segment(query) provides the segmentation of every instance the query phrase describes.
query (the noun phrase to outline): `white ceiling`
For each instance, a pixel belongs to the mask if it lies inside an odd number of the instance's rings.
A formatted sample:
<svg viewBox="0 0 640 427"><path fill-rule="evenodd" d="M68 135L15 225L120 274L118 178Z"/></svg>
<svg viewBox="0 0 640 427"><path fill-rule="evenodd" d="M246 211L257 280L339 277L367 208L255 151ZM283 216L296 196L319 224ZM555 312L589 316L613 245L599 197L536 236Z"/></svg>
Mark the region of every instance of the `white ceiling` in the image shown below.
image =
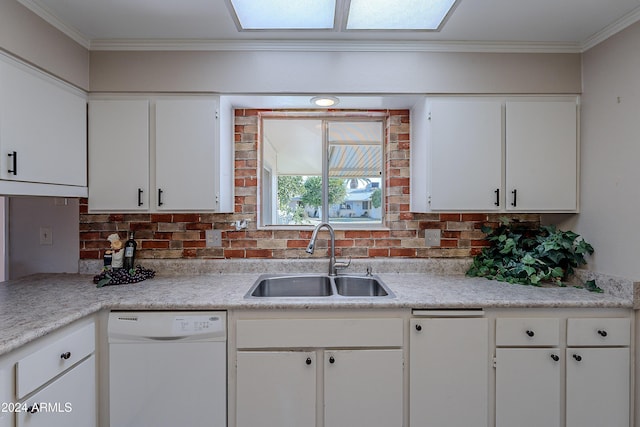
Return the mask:
<svg viewBox="0 0 640 427"><path fill-rule="evenodd" d="M330 31L238 31L226 0L17 0L90 49L123 49L202 48L230 50L253 49L381 49L519 51L583 51L640 19L640 0L460 0L440 32L395 31L391 32L367 31L350 32Z"/></svg>

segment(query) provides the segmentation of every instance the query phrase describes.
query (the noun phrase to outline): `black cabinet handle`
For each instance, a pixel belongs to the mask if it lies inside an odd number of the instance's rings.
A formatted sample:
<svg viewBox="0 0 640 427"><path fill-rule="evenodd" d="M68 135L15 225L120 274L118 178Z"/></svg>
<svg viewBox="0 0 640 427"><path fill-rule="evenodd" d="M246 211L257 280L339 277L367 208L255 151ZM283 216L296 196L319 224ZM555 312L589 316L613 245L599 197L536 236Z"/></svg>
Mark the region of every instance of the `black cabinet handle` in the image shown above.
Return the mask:
<svg viewBox="0 0 640 427"><path fill-rule="evenodd" d="M309 357L308 356L305 362L307 365L311 365L312 361L313 360Z"/></svg>
<svg viewBox="0 0 640 427"><path fill-rule="evenodd" d="M12 158L12 169L8 169L8 173L10 174L17 175L17 153L16 151L12 151L14 152L8 154L8 157Z"/></svg>
<svg viewBox="0 0 640 427"><path fill-rule="evenodd" d="M143 190L140 188L138 188L138 206L142 206L143 204L142 198Z"/></svg>
<svg viewBox="0 0 640 427"><path fill-rule="evenodd" d="M494 193L495 193L496 197L495 206L500 206L500 188L496 189Z"/></svg>
<svg viewBox="0 0 640 427"><path fill-rule="evenodd" d="M517 205L517 189L515 189L512 191L513 197L513 202L510 204L514 207L518 206Z"/></svg>
<svg viewBox="0 0 640 427"><path fill-rule="evenodd" d="M335 359L334 356L330 356L329 361L329 363L333 364L335 363Z"/></svg>
<svg viewBox="0 0 640 427"><path fill-rule="evenodd" d="M71 356L71 352L67 352L69 351L66 352L61 354L61 359L68 360Z"/></svg>
<svg viewBox="0 0 640 427"><path fill-rule="evenodd" d="M608 334L607 333L605 330L598 330L597 333L603 337L607 337Z"/></svg>
<svg viewBox="0 0 640 427"><path fill-rule="evenodd" d="M573 354L573 356L572 357L578 362L582 361L582 357L581 356L577 354Z"/></svg>
<svg viewBox="0 0 640 427"><path fill-rule="evenodd" d="M162 189L158 189L158 206L162 206L163 205L162 198L163 191Z"/></svg>
<svg viewBox="0 0 640 427"><path fill-rule="evenodd" d="M557 362L558 360L559 362L559 356L555 354L551 354L551 356L550 356L553 360Z"/></svg>
<svg viewBox="0 0 640 427"><path fill-rule="evenodd" d="M534 331L530 330L527 330L526 333L529 337L533 337L535 335Z"/></svg>
<svg viewBox="0 0 640 427"><path fill-rule="evenodd" d="M416 324L415 327L416 331L420 331L422 330L422 326L420 324Z"/></svg>

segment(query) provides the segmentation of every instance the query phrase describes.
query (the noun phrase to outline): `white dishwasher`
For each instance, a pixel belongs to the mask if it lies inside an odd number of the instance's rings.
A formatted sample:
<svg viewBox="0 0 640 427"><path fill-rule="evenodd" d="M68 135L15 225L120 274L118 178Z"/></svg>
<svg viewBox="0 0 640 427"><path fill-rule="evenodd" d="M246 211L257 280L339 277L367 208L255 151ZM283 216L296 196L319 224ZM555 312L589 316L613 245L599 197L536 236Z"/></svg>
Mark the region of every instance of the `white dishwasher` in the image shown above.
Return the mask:
<svg viewBox="0 0 640 427"><path fill-rule="evenodd" d="M109 359L110 427L175 427L179 426L200 427L226 427L227 390L226 379L226 311L151 311L143 312L115 311L110 313L108 323Z"/></svg>

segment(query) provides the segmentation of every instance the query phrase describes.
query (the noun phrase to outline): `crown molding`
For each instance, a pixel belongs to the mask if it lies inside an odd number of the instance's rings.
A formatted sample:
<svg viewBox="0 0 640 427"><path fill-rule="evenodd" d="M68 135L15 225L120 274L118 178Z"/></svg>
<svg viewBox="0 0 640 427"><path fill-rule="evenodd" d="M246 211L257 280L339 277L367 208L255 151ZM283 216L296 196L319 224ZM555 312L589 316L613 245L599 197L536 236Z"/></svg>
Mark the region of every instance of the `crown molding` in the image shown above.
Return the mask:
<svg viewBox="0 0 640 427"><path fill-rule="evenodd" d="M581 53L581 45L577 43L520 43L456 41L361 41L339 40L327 41L305 40L265 40L225 41L191 39L193 40L95 40L91 42L90 50L95 51L257 51L322 52L466 52L499 53Z"/></svg>
<svg viewBox="0 0 640 427"><path fill-rule="evenodd" d="M37 15L45 21L85 48L90 50L91 41L76 29L66 24L45 8L33 0L16 0Z"/></svg>
<svg viewBox="0 0 640 427"><path fill-rule="evenodd" d="M583 53L614 35L639 21L640 21L640 7L638 7L632 11L613 23L604 28L600 31L591 36L586 40L582 44L581 50Z"/></svg>

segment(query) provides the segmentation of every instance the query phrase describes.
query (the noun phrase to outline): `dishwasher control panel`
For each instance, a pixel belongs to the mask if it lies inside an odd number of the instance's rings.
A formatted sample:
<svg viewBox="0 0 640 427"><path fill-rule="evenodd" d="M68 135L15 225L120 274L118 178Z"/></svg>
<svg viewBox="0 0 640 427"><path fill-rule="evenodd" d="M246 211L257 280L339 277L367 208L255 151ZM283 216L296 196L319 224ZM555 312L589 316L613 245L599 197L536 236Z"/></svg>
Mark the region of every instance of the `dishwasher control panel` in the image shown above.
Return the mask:
<svg viewBox="0 0 640 427"><path fill-rule="evenodd" d="M173 341L182 340L186 341L203 340L226 340L226 312L222 311L145 311L134 312L128 311L113 311L109 314L108 329L108 337L110 343L126 341Z"/></svg>

